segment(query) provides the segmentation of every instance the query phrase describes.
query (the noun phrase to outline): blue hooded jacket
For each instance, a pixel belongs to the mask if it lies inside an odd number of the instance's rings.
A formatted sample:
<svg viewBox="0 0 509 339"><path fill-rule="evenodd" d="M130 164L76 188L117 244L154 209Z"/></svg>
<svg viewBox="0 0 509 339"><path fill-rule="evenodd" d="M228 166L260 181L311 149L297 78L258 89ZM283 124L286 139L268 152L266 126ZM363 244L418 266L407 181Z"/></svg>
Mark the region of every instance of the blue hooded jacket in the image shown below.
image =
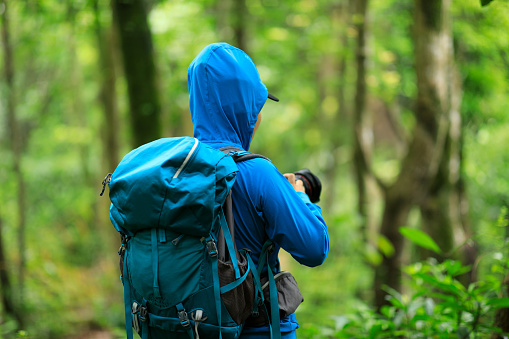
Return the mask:
<svg viewBox="0 0 509 339"><path fill-rule="evenodd" d="M295 191L289 182L272 163L264 159L257 158L238 163L239 172L232 191L236 243L238 248L246 248L252 251L253 261L257 264L262 246L267 239L272 239L277 246L270 261L276 261L279 249L283 248L301 264L312 267L322 264L327 256L329 248L328 231L319 207L311 202L305 193ZM262 83L255 65L248 55L241 50L225 43L216 43L208 46L193 60L188 69L189 100L195 137L217 149L226 146L233 146L248 151L257 117L268 97L266 86ZM269 331L268 326L259 328L245 328L242 333L242 338L258 338ZM298 325L294 314L281 320L281 332L294 332Z"/></svg>

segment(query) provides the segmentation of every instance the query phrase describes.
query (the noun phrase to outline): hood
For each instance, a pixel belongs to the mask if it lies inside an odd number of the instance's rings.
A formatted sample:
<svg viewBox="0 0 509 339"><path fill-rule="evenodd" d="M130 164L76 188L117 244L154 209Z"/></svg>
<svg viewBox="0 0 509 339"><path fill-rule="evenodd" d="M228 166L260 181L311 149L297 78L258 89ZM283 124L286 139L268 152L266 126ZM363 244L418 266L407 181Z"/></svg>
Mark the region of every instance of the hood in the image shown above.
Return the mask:
<svg viewBox="0 0 509 339"><path fill-rule="evenodd" d="M268 94L266 86L261 82L259 74L251 58L243 51L226 43L215 43L205 47L202 51L191 63L188 70L188 82L190 110L194 128L194 137L216 148L227 146L235 146L248 151L251 139L258 114L267 100Z"/></svg>

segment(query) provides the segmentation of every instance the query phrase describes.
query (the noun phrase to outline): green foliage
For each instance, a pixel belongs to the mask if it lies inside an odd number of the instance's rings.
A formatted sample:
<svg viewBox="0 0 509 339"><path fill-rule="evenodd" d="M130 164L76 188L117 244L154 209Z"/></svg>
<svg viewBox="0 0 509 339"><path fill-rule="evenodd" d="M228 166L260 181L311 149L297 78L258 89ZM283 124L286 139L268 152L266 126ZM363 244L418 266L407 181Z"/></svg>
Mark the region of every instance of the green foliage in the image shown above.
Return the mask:
<svg viewBox="0 0 509 339"><path fill-rule="evenodd" d="M440 255L442 252L438 245L436 243L429 235L424 232L420 230L407 227L400 227L400 233L415 244L426 249L431 250Z"/></svg>
<svg viewBox="0 0 509 339"><path fill-rule="evenodd" d="M474 230L472 237L479 246L479 273L482 282L464 288L458 281L467 268L454 261L416 263L406 268L409 293L390 292L389 304L380 315L366 306L372 298L373 267L395 250L392 244L381 236L367 246L360 232L361 218L356 211L356 192L351 173L351 115L355 92L355 45L357 33L352 23L359 22L346 0L248 0L247 47L270 91L281 99L280 103L267 103L263 110L263 122L250 150L268 155L283 173L307 166L321 177L324 191L321 204L330 232L330 255L322 267L312 269L289 263L306 300L298 310L299 338L337 336L341 338L452 337L481 336L489 332L494 310L507 305L507 299L496 298L502 276L508 272L502 253L486 254L505 245L509 205L508 101L509 97L509 3L504 1L476 0L452 1L455 58L462 83L463 173L470 204L469 221ZM123 317L122 288L118 278L117 256L118 238L108 220L107 198L97 199L105 172L105 159L113 150L104 149L104 118L99 101L101 74L91 1L8 1L14 50L17 111L24 135L23 173L27 184L27 270L22 308L27 318L27 328L16 334L16 323L2 314L1 335L7 337L59 338L93 328L105 328L122 338ZM390 114L401 129L400 141L390 141L388 128L375 130L375 171L389 181L399 173L399 157L407 150L403 144L414 124L413 108L417 89L414 66L413 1L369 1L368 106L377 127L378 118ZM220 12L222 1L206 0L153 0L150 18L163 105L165 136L192 135L188 104L187 67L194 57L206 44L223 39L235 45L233 30L228 26L233 14ZM4 105L7 92L3 80L0 90L0 217L3 221L3 238L13 285L17 289L20 258L18 247L17 183L12 172L12 153L9 147L9 129ZM121 156L129 150L130 139L127 127L127 95L122 73L117 66L117 103L120 115L118 126ZM433 240L412 226L401 232L418 246L440 253ZM106 31L111 25L110 0L99 0L99 21ZM374 211L380 210L381 197L372 193ZM226 25L221 27L221 14L227 16Z"/></svg>
<svg viewBox="0 0 509 339"><path fill-rule="evenodd" d="M335 326L306 331L306 337L311 338L333 337L338 338L479 338L487 337L493 333L502 333L493 324L494 314L498 308L509 307L509 298L499 298L502 288L503 275L496 273L490 274L481 282L473 283L466 287L459 282L458 277L466 272L470 271L470 267L463 266L460 262L449 260L439 263L433 259L409 265L405 268L406 278L413 288L411 293L401 293L386 287L388 305L382 307L379 313L364 305L358 305L355 313L333 317ZM498 264L504 264L506 271L509 266L509 259L501 258Z"/></svg>
<svg viewBox="0 0 509 339"><path fill-rule="evenodd" d="M452 338L464 339L477 338L487 338L495 333L506 335L494 323L495 312L501 308L509 308L509 296L506 291L507 285L506 281L509 270L509 256L497 251L489 265L489 273L484 276L482 280L465 285L460 281L461 277L471 271L472 267L464 265L458 261L450 259L440 262L433 258L406 266L404 269L408 292L402 293L385 286L387 304L383 306L378 312L364 303L357 304L353 313L331 317L334 322L334 326L307 326L302 332L305 338L320 338L324 337L335 338ZM402 234L415 244L434 251L439 250L438 245L423 232L403 226L400 230ZM500 215L505 217L508 211L503 208ZM507 245L502 248L507 252Z"/></svg>

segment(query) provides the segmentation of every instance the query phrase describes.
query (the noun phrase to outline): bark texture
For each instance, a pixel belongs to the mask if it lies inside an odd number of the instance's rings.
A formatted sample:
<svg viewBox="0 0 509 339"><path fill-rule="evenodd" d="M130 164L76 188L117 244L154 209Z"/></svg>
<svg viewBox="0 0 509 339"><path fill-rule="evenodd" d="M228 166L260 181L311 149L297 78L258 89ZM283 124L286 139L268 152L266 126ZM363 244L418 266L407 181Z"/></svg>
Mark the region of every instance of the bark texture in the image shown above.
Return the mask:
<svg viewBox="0 0 509 339"><path fill-rule="evenodd" d="M118 29L124 72L127 82L129 101L133 148L161 137L161 111L159 99L159 89L157 85L152 37L148 22L148 13L144 0L113 0L112 4L114 20Z"/></svg>
<svg viewBox="0 0 509 339"><path fill-rule="evenodd" d="M334 22L333 27L338 27L337 40L341 46L340 53L335 57L337 65L337 70L335 75L338 79L338 85L334 93L338 102L338 107L337 111L331 119L324 116L322 130L328 131L328 135L331 141L332 156L325 173L327 182L329 183L328 188L325 192L326 196L324 200L327 204L325 209L329 211L333 211L335 204L335 199L337 192L336 186L337 178L337 170L339 163L339 154L341 147L350 136L349 132L350 128L341 128L341 126L351 126L350 116L345 93L346 89L347 75L346 76L347 66L347 62L346 51L348 47L348 38L347 31L350 25L351 7L351 1L347 1L332 5L330 9L331 20Z"/></svg>
<svg viewBox="0 0 509 339"><path fill-rule="evenodd" d="M420 204L423 228L435 241L444 253L448 253L454 248L454 230L459 224L458 210L453 200L454 185L458 180L457 158L459 153L458 146L460 122L451 123L452 118L459 119L459 88L454 86L453 75L454 66L452 50L452 34L450 16L450 3L445 1L437 3L420 3L417 8L416 19L419 19L417 37L424 29L429 33L418 43L416 58L418 66L418 77L424 80L421 90L423 94L420 98L421 105L424 109L435 112L430 114L434 115L439 124L438 134L439 142L443 141L444 148L439 154L436 176L434 176L425 198ZM438 52L439 52L435 60L433 71L428 71L426 61L430 57ZM432 105L438 105L435 109ZM439 259L445 259L439 255ZM431 253L426 253L427 257Z"/></svg>
<svg viewBox="0 0 509 339"><path fill-rule="evenodd" d="M118 155L119 153L118 136L119 124L116 87L116 80L115 61L113 47L113 30L103 27L100 20L100 15L99 0L93 0L94 18L94 28L96 36L99 54L99 61L101 80L101 86L99 98L103 108L104 117L103 138L104 159L107 166L106 170L112 172L116 167L119 161Z"/></svg>
<svg viewBox="0 0 509 339"><path fill-rule="evenodd" d="M415 52L417 83L418 90L415 111L416 122L413 134L407 153L403 160L400 172L395 182L385 189L385 203L380 233L391 241L394 247L394 254L389 257L384 255L382 263L377 269L375 275L375 305L379 308L386 303L385 297L386 293L381 289L384 284L396 290L401 290L401 271L403 248L403 238L399 232L399 228L407 223L408 216L412 207L421 205L427 198L433 183L436 182L436 175L445 169L441 168L443 153L446 148L449 125L448 113L450 109L449 94L449 84L450 80L448 70L451 60L450 28L448 24L450 0L415 0Z"/></svg>
<svg viewBox="0 0 509 339"><path fill-rule="evenodd" d="M24 281L26 261L25 248L25 234L26 224L25 213L26 209L25 188L25 182L21 166L22 158L22 139L19 125L16 114L16 94L14 80L14 62L9 23L9 5L7 0L3 0L3 4L4 8L2 18L2 37L4 60L4 73L6 84L6 105L7 117L10 135L10 144L13 155L13 170L17 185L18 248L19 252L20 260L18 268L18 281L19 305L23 305L23 299ZM6 257L3 245L3 231L1 215L0 216L0 281L2 284L2 301L5 312L17 320L19 328L23 328L24 324L22 314L16 306L15 308L14 298L6 263Z"/></svg>
<svg viewBox="0 0 509 339"><path fill-rule="evenodd" d="M249 55L247 43L247 30L246 28L248 20L248 10L246 4L246 0L233 0L233 28L235 45Z"/></svg>
<svg viewBox="0 0 509 339"><path fill-rule="evenodd" d="M353 125L354 146L353 159L355 178L357 189L357 203L358 213L362 220L361 231L365 240L367 235L367 220L368 214L367 210L368 200L367 190L366 186L370 159L372 151L372 142L373 140L370 119L366 109L367 98L366 79L367 57L367 40L368 30L367 26L368 4L368 0L360 0L356 2L356 13L357 21L355 25L357 33L356 60L356 70L357 78L354 105Z"/></svg>

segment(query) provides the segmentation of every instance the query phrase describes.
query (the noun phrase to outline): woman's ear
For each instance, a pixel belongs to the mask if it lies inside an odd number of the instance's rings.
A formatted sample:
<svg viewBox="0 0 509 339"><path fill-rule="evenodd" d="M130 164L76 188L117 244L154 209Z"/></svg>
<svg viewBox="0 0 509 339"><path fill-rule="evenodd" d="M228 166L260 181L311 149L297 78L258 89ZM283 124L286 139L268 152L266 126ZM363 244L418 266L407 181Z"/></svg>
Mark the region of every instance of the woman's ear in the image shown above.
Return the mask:
<svg viewBox="0 0 509 339"><path fill-rule="evenodd" d="M251 140L253 139L254 135L258 128L261 122L262 116L261 118L261 113L259 113L257 119L256 123L255 124Z"/></svg>

